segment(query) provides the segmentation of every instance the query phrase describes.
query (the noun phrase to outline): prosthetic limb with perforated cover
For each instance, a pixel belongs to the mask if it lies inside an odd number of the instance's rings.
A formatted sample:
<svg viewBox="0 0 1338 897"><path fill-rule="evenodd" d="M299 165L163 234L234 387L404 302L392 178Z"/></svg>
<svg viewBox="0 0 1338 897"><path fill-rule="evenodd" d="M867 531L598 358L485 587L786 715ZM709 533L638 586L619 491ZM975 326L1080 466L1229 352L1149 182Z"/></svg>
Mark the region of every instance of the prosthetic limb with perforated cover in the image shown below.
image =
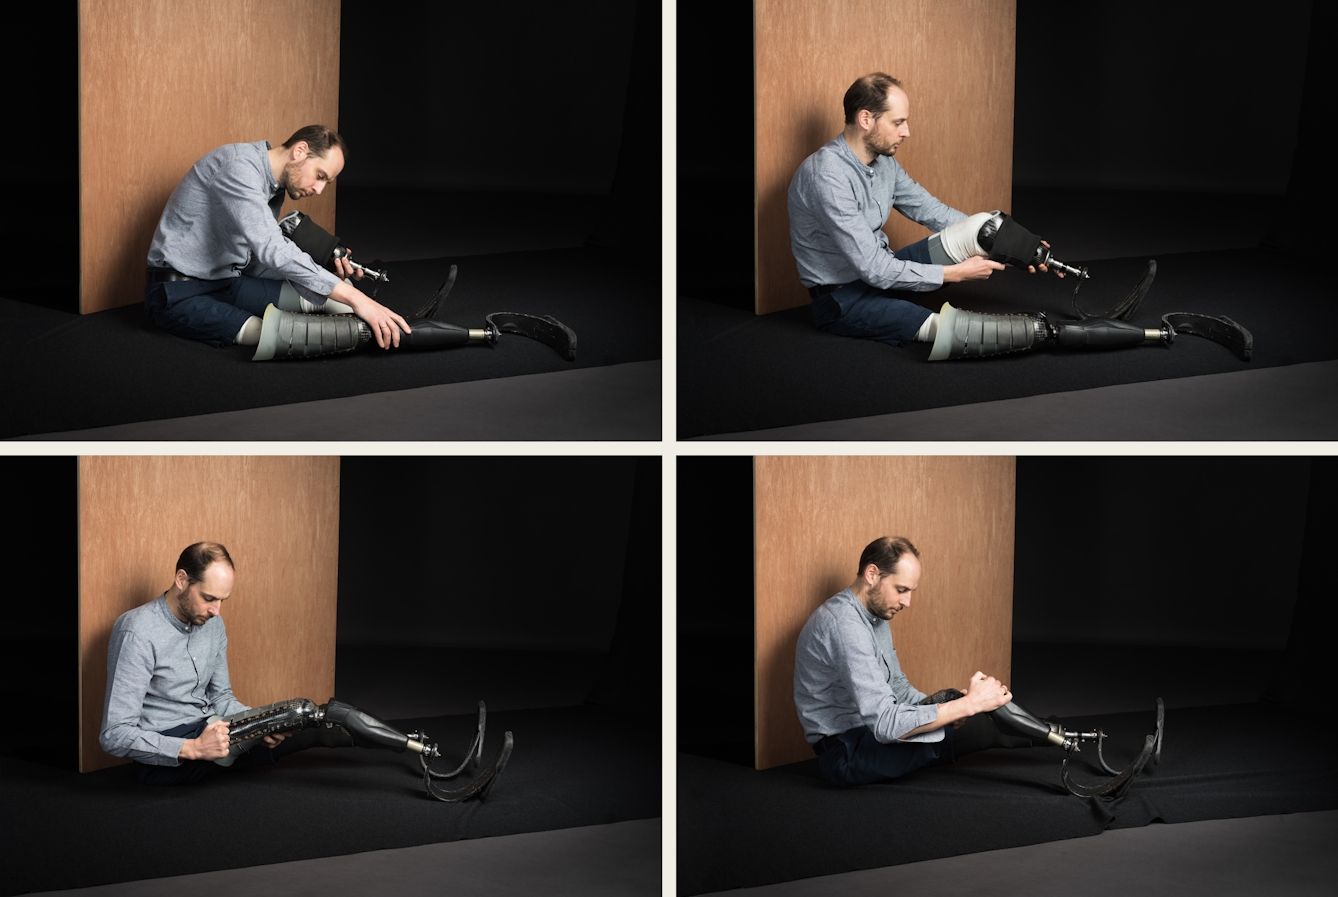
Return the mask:
<svg viewBox="0 0 1338 897"><path fill-rule="evenodd" d="M462 788L451 790L435 784L437 780L455 778L470 766L477 768L480 764L486 727L486 706L480 701L477 730L460 766L449 772L434 771L431 763L440 756L438 748L424 732L402 733L373 715L350 705L333 699L320 706L307 699L290 699L223 717L213 716L206 721L210 724L221 719L229 723L229 755L214 762L228 767L242 754L254 748L265 736L283 733L328 747L363 747L387 749L398 753L407 750L418 755L429 797L448 802L457 802L473 797L485 799L508 761L513 747L513 737L510 731L505 732L502 746L490 764Z"/></svg>

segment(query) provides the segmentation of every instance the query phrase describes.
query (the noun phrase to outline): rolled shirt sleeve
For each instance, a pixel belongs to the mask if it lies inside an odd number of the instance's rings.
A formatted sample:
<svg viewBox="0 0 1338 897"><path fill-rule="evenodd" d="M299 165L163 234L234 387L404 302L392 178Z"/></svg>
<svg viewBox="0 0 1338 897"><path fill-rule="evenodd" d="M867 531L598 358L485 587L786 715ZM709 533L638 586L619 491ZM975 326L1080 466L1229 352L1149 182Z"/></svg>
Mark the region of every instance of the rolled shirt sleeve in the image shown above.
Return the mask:
<svg viewBox="0 0 1338 897"><path fill-rule="evenodd" d="M340 279L317 264L283 234L276 218L282 199L268 159L266 141L248 144L230 144L212 151L193 165L170 196L151 243L147 261L151 267L170 267L184 274L206 280L222 280L242 274L273 279L287 279L313 297L328 297Z"/></svg>
<svg viewBox="0 0 1338 897"><path fill-rule="evenodd" d="M184 738L164 736L141 725L144 708L144 697L149 691L155 667L153 646L131 632L114 632L109 643L108 664L108 680L103 721L99 742L104 751L113 756L127 758L151 765L175 766L180 764L179 756Z"/></svg>
<svg viewBox="0 0 1338 897"><path fill-rule="evenodd" d="M839 136L803 162L793 178L787 195L792 247L801 281L807 286L848 283L858 279L878 288L930 292L943 284L943 267L896 258L882 230L893 208L911 220L937 231L967 216L941 202L911 178L892 157L879 157L869 167L856 157L843 136Z"/></svg>
<svg viewBox="0 0 1338 897"><path fill-rule="evenodd" d="M177 766L183 738L159 734L185 723L197 722L211 715L229 715L249 708L233 696L227 662L227 639L222 617L216 617L199 626L189 626L174 618L163 597L121 615L114 624L108 647L107 685L99 743L107 753L152 765Z"/></svg>
<svg viewBox="0 0 1338 897"><path fill-rule="evenodd" d="M888 625L882 620L872 620L848 589L828 601L812 615L802 631L796 650L795 703L808 741L815 742L825 735L838 734L862 725L868 727L878 741L886 743L896 741L937 742L944 738L942 728L906 738L907 732L938 719L938 706L917 704L925 695L912 686L901 671L887 631L885 647L880 643Z"/></svg>

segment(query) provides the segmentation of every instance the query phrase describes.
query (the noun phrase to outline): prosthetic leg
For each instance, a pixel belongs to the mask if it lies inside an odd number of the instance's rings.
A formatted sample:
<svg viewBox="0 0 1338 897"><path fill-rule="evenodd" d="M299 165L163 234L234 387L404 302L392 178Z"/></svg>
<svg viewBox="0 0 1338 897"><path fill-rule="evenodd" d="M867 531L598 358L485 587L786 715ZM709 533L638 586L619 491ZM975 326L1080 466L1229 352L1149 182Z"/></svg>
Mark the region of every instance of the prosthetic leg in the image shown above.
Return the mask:
<svg viewBox="0 0 1338 897"><path fill-rule="evenodd" d="M1139 753L1126 769L1116 771L1103 758L1103 746L1106 735L1101 728L1085 732L1065 729L1060 723L1043 721L1013 701L985 715L990 717L1001 733L1012 733L1013 738L1023 737L1034 746L1052 745L1064 748L1065 756L1061 771L1061 781L1068 792L1081 797L1100 797L1114 799L1122 797L1150 760L1156 766L1160 761L1164 721L1164 703L1159 697L1156 703L1156 732L1147 736ZM1102 769L1113 778L1101 784L1085 785L1074 781L1070 774L1070 761L1074 753L1081 752L1081 743L1095 741L1097 758ZM963 693L955 689L945 689L926 698L921 703L941 703L963 697ZM1025 746L1001 740L1000 746Z"/></svg>
<svg viewBox="0 0 1338 897"><path fill-rule="evenodd" d="M504 732L502 747L492 761L465 786L452 790L437 785L435 781L455 778L471 766L476 769L481 762L486 723L486 706L480 701L476 733L459 766L448 773L432 770L432 762L440 756L437 744L431 741L425 732L402 733L371 714L334 699L320 706L307 699L290 699L228 716L212 716L206 721L209 725L220 719L229 722L229 755L215 762L222 766L231 766L238 756L251 750L267 735L318 730L314 742L328 746L350 746L388 749L398 753L408 750L418 755L428 796L440 801L459 802L474 797L485 799L509 760L514 745L511 731Z"/></svg>
<svg viewBox="0 0 1338 897"><path fill-rule="evenodd" d="M1088 315L1077 306L1077 293L1083 281L1079 279L1073 294L1074 309L1081 319L1077 321L1051 321L1044 313L986 314L958 309L945 302L941 309L937 334L928 360L935 361L956 358L974 358L1018 352L1044 347L1077 348L1100 348L1152 344L1171 345L1177 333L1189 333L1207 338L1226 346L1243 361L1251 360L1252 336L1249 331L1229 318L1179 312L1163 315L1161 327L1144 328L1127 321L1149 290L1156 273L1156 261L1152 260L1130 294L1104 316Z"/></svg>
<svg viewBox="0 0 1338 897"><path fill-rule="evenodd" d="M400 349L440 349L476 342L495 346L501 333L516 333L547 344L567 360L575 360L577 339L573 330L553 317L513 312L496 312L485 316L485 328L468 328L434 319L440 304L450 292L457 277L457 266L452 265L447 279L429 301L412 317L405 317L412 333L401 333ZM375 338L365 323L352 315L301 314L298 310L267 307L254 361L288 358L307 358L351 352L366 348ZM370 295L374 298L381 285L391 279L379 261L372 263L382 270L354 263L339 239L296 210L279 221L283 233L322 266L337 274L336 260L342 258L373 280Z"/></svg>
<svg viewBox="0 0 1338 897"><path fill-rule="evenodd" d="M1149 290L1156 275L1156 261L1150 260L1142 278L1125 298L1100 315L1087 312L1077 303L1081 286L1091 277L1086 267L1076 267L1056 260L1038 236L1017 223L1012 217L997 210L973 215L946 228L940 233L937 248L931 245L931 254L940 254L945 262L960 263L974 254L1017 267L1044 266L1056 273L1076 278L1071 300L1076 321L1050 321L1045 314L985 314L957 309L946 302L941 310L937 333L929 361L1013 353L1040 347L1097 348L1151 344L1172 345L1176 333L1191 333L1225 345L1244 361L1251 360L1252 334L1229 318L1179 312L1163 315L1161 327L1143 328L1128 321Z"/></svg>

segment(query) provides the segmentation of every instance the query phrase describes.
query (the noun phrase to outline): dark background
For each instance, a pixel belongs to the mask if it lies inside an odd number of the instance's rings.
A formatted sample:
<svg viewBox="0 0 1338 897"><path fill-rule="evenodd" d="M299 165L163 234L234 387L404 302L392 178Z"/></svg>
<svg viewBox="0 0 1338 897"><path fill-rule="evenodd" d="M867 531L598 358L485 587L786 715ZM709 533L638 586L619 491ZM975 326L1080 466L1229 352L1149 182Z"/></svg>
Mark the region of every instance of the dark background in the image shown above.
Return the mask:
<svg viewBox="0 0 1338 897"><path fill-rule="evenodd" d="M1049 676L1080 672L1091 657L1141 656L1137 651L1105 652L1099 646L1137 649L1150 645L1195 657L1235 658L1227 669L1162 666L1158 688L1192 690L1195 677L1251 677L1252 656L1276 658L1275 698L1283 701L1298 680L1318 673L1315 659L1332 651L1319 643L1333 623L1332 586L1327 577L1338 491L1333 460L1286 457L1018 457L1013 610L1014 683L1022 694L1020 656L1034 646L1063 663L1050 665ZM752 458L678 458L678 708L680 748L751 764L753 668L753 515ZM861 549L851 545L851 579ZM1138 670L1115 670L1110 676L1135 675Z"/></svg>
<svg viewBox="0 0 1338 897"><path fill-rule="evenodd" d="M1307 135L1302 148L1316 153L1330 93L1319 89L1306 101L1305 82L1331 84L1331 61L1310 58L1312 4L1307 0L1283 0L1267 7L1241 2L1156 3L1151 0L1103 0L1079 5L1051 0L1018 0L1013 161L1014 206L1040 191L1081 191L1074 198L1099 216L1104 192L1186 194L1206 194L1283 196L1288 190L1300 131ZM752 70L750 5L679 2L678 56L679 294L752 310ZM1306 190L1326 189L1319 162L1303 161L1300 173ZM1315 18L1317 33L1332 34L1332 15L1320 6ZM1155 207L1166 201L1146 196L1139 201Z"/></svg>
<svg viewBox="0 0 1338 897"><path fill-rule="evenodd" d="M485 250L527 249L588 240L603 248L637 248L660 245L660 9L654 0L607 0L562 6L527 0L504 5L346 0L341 7L340 128L350 145L349 168L340 178L340 222L387 259L413 257L382 250L407 241L393 226L418 214L428 218L410 227L430 230L446 218L453 228L483 227L494 235ZM25 9L24 44L43 64L35 74L27 54L9 53L0 62L0 79L17 86L6 99L10 138L0 149L0 186L7 214L0 216L0 262L6 266L5 297L77 312L79 165L77 4L68 0ZM535 242L536 219L552 233ZM285 71L276 60L276 88Z"/></svg>
<svg viewBox="0 0 1338 897"><path fill-rule="evenodd" d="M550 704L553 687L545 678L560 678L575 703L591 703L659 725L660 709L661 459L611 457L359 457L342 459L336 686L342 694L379 696L366 708L388 718L396 715L377 706L404 706L405 695L426 694L426 700L449 700L467 677L468 705L484 697L495 710ZM9 486L10 532L0 544L0 563L7 572L6 613L0 616L0 693L7 706L30 708L0 730L0 752L73 767L77 740L78 586L77 459L70 457L0 457L0 475Z"/></svg>

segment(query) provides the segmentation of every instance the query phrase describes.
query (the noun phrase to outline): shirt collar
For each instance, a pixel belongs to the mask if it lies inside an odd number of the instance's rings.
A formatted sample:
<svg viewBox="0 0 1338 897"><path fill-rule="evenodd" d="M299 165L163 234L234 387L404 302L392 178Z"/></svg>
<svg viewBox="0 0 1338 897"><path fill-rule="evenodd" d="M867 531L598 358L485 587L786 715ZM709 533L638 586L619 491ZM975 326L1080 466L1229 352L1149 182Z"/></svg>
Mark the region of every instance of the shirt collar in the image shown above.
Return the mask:
<svg viewBox="0 0 1338 897"><path fill-rule="evenodd" d="M266 178L267 184L267 188L271 195L279 191L279 185L273 174L272 167L269 163L268 152L272 147L268 140L265 140L255 144L262 155L264 163L263 168Z"/></svg>
<svg viewBox="0 0 1338 897"><path fill-rule="evenodd" d="M189 633L191 627L178 619L167 605L165 592L156 599L156 601L162 613L172 626L178 631L182 633Z"/></svg>
<svg viewBox="0 0 1338 897"><path fill-rule="evenodd" d="M875 174L880 163L884 157L876 154L874 161L871 165L867 165L856 155L846 139L845 140L844 133L838 135L834 142L839 145L839 151L843 153L849 161L853 162L857 166L869 176L871 177Z"/></svg>
<svg viewBox="0 0 1338 897"><path fill-rule="evenodd" d="M842 591L844 595L848 596L848 600L857 608L861 615L861 618L871 627L875 625L882 620L867 609L855 593L853 589L848 588Z"/></svg>

